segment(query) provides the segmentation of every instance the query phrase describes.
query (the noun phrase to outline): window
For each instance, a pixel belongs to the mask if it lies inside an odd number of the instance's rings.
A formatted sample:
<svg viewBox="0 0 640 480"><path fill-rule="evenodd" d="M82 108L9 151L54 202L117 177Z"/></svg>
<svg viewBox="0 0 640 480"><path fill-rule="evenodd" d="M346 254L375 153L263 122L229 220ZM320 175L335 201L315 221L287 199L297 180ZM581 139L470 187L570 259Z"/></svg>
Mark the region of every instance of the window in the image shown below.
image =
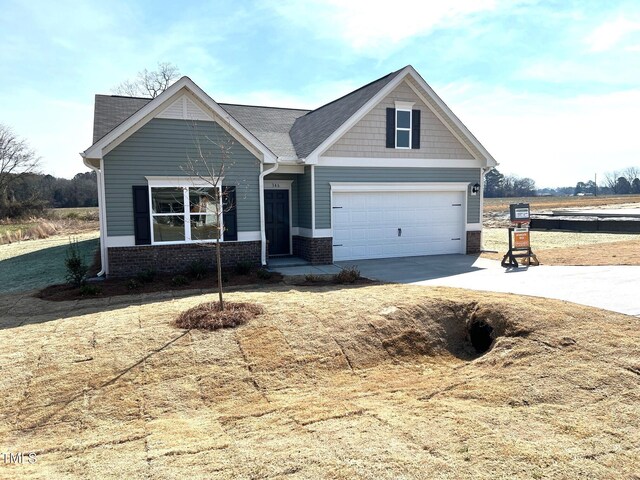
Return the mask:
<svg viewBox="0 0 640 480"><path fill-rule="evenodd" d="M395 147L399 149L411 149L412 114L412 110L396 109L396 118Z"/></svg>
<svg viewBox="0 0 640 480"><path fill-rule="evenodd" d="M150 186L152 234L153 243L201 241L216 241L220 236L221 222L216 213L216 202L221 202L220 187L208 187L164 186L158 187ZM222 208L218 208L218 212L222 212Z"/></svg>

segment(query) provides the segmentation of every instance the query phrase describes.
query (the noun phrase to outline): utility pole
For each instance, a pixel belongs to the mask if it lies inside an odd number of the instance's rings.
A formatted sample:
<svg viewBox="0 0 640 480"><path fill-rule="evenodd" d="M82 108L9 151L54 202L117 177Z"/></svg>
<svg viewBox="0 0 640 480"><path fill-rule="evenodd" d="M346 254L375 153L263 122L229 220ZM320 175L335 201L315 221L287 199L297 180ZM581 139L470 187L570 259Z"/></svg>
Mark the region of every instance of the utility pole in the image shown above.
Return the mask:
<svg viewBox="0 0 640 480"><path fill-rule="evenodd" d="M597 183L597 173L595 173L594 176L594 196L597 196L597 192L598 188Z"/></svg>

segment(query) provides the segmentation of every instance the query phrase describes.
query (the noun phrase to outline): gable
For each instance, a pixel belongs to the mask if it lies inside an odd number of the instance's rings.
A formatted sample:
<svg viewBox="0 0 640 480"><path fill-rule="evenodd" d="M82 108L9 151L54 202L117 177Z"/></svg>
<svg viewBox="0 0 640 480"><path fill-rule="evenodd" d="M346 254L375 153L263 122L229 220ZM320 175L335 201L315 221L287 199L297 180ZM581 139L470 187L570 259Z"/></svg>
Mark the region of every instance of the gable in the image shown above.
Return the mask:
<svg viewBox="0 0 640 480"><path fill-rule="evenodd" d="M325 151L321 156L326 157L406 158L441 159L474 159L473 155L452 132L450 128L441 121L417 94L405 79L361 119ZM420 148L411 150L398 150L386 147L386 108L395 108L395 101L414 103L413 108L421 111L421 121Z"/></svg>
<svg viewBox="0 0 640 480"><path fill-rule="evenodd" d="M188 94L184 93L163 110L157 114L155 118L174 119L191 120L214 121L214 117L201 108L190 98Z"/></svg>
<svg viewBox="0 0 640 480"><path fill-rule="evenodd" d="M91 146L81 154L85 159L99 159L115 148L151 120L155 118L188 120L215 121L237 141L265 163L273 163L277 160L273 152L253 134L235 119L187 77L183 77L157 97L151 100Z"/></svg>

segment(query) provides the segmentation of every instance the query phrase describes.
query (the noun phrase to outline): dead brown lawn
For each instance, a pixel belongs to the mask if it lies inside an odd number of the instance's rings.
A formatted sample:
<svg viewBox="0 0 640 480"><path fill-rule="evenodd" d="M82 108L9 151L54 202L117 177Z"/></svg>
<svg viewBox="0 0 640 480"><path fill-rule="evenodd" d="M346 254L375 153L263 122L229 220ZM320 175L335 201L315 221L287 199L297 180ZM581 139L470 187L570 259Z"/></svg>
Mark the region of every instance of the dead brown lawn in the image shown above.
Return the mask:
<svg viewBox="0 0 640 480"><path fill-rule="evenodd" d="M577 197L530 197L508 198L485 198L483 207L484 213L493 212L508 212L510 203L529 203L530 207L533 212L552 209L561 208L594 207L625 204L640 203L640 195L621 195L617 196L601 196L593 197L589 196Z"/></svg>
<svg viewBox="0 0 640 480"><path fill-rule="evenodd" d="M574 265L578 266L601 265L640 265L640 234L616 234L542 231L531 231L531 241L532 249L542 265ZM486 258L501 260L508 249L508 234L506 228L491 228L483 230L483 248L491 251L481 254Z"/></svg>
<svg viewBox="0 0 640 480"><path fill-rule="evenodd" d="M556 301L440 288L377 285L339 289L335 287L308 288L283 286L226 295L228 301L253 302L264 306L264 313L241 327L210 332L180 330L170 325L177 314L216 295L175 298L160 294L78 303L49 303L29 297L0 297L0 388L0 446L4 452L37 452L37 464L0 465L1 478L333 478L338 479L457 478L635 478L640 472L640 332L637 318ZM484 319L498 332L494 347L483 356L475 356L464 335L470 318Z"/></svg>

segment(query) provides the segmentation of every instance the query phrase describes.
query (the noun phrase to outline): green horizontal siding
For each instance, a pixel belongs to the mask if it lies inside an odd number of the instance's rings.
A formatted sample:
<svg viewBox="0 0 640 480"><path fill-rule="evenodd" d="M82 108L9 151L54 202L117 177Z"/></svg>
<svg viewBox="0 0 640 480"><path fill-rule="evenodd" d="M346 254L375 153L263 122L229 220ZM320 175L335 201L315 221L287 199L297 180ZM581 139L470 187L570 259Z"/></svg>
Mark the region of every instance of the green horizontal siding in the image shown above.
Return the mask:
<svg viewBox="0 0 640 480"><path fill-rule="evenodd" d="M299 227L311 229L312 227L312 221L311 206L312 202L311 197L311 167L306 166L304 169L304 174L299 176L299 195L298 199L299 219Z"/></svg>
<svg viewBox="0 0 640 480"><path fill-rule="evenodd" d="M385 168L349 167L321 167L315 166L316 223L316 228L321 229L331 228L331 195L330 182L463 182L473 184L480 183L481 168ZM480 195L470 196L470 188L467 193L467 223L480 223Z"/></svg>
<svg viewBox="0 0 640 480"><path fill-rule="evenodd" d="M132 185L147 185L146 176L188 176L188 159L199 159L199 146L208 162L215 166L220 167L221 149L214 142L227 148L229 152L226 158L223 185L236 186L237 198L237 219L239 231L260 231L258 183L260 168L258 159L217 124L212 122L159 119L153 119L105 156L104 163L107 230L109 236L134 235L133 221Z"/></svg>

